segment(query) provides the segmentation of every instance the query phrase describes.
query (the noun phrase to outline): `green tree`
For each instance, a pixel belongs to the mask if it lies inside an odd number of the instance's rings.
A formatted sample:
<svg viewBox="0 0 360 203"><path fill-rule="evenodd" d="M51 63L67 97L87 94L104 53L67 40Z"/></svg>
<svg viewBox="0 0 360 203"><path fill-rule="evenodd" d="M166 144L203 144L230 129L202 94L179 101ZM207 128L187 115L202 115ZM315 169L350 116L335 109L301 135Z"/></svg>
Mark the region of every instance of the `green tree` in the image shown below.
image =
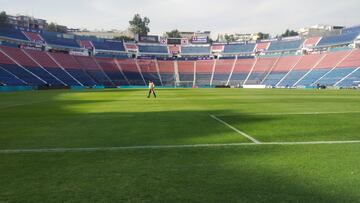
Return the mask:
<svg viewBox="0 0 360 203"><path fill-rule="evenodd" d="M235 40L235 39L234 35L231 35L225 34L224 39L225 37L226 42L234 42Z"/></svg>
<svg viewBox="0 0 360 203"><path fill-rule="evenodd" d="M284 31L286 32L282 34L281 37L287 37L298 36L299 34L299 33L293 30L286 29L288 30Z"/></svg>
<svg viewBox="0 0 360 203"><path fill-rule="evenodd" d="M130 27L130 31L134 33L134 34L143 35L147 35L150 31L150 29L148 25L150 24L150 19L147 17L142 18L140 15L141 14L135 14L135 15L131 21L129 21Z"/></svg>
<svg viewBox="0 0 360 203"><path fill-rule="evenodd" d="M169 38L181 38L180 32L176 29L173 30L169 32L166 32L166 36Z"/></svg>
<svg viewBox="0 0 360 203"><path fill-rule="evenodd" d="M55 23L52 22L46 26L46 30L51 32L55 32L66 33L67 31L67 30L66 26L61 26Z"/></svg>
<svg viewBox="0 0 360 203"><path fill-rule="evenodd" d="M5 24L7 21L7 15L5 11L1 11L3 12L0 12L0 24Z"/></svg>
<svg viewBox="0 0 360 203"><path fill-rule="evenodd" d="M269 39L270 37L270 35L265 33L259 32L258 35L259 35L259 39L257 40Z"/></svg>

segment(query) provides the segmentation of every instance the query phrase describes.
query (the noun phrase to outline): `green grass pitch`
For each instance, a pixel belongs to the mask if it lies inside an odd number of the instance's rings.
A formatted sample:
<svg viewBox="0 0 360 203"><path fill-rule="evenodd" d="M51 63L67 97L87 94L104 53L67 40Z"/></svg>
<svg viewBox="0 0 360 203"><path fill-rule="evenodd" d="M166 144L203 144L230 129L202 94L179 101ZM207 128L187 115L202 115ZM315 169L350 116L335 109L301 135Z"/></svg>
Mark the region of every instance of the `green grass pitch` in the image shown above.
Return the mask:
<svg viewBox="0 0 360 203"><path fill-rule="evenodd" d="M0 203L11 202L360 202L360 92L353 90L283 90L275 89L257 90L235 89L157 89L158 98L146 99L147 91L140 89L118 89L113 90L57 91L43 91L8 93L0 93ZM262 143L256 144L233 129L239 130ZM234 129L209 116L214 115Z"/></svg>

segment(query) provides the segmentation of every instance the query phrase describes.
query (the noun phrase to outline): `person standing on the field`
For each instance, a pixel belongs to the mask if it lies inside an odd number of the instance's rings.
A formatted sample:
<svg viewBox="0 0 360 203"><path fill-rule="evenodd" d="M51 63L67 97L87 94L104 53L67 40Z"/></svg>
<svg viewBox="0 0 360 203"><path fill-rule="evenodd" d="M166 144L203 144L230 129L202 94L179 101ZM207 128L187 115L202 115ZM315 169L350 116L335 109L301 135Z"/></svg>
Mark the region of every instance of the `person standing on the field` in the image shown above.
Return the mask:
<svg viewBox="0 0 360 203"><path fill-rule="evenodd" d="M155 98L156 98L155 88L155 84L151 81L149 81L149 89L148 98L150 98L151 94L152 92Z"/></svg>

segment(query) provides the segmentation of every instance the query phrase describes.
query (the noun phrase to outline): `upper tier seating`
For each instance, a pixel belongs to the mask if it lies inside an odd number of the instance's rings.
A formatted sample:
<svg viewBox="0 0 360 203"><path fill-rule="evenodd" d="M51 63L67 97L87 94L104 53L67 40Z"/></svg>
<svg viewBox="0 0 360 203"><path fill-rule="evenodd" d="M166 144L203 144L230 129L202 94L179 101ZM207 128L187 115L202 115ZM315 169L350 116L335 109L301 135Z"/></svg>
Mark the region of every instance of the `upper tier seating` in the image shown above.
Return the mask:
<svg viewBox="0 0 360 203"><path fill-rule="evenodd" d="M184 55L210 55L210 46L182 46L181 49L181 54Z"/></svg>
<svg viewBox="0 0 360 203"><path fill-rule="evenodd" d="M176 45L168 45L168 47L170 54L176 54L180 53L180 46Z"/></svg>
<svg viewBox="0 0 360 203"><path fill-rule="evenodd" d="M223 52L225 45L220 44L216 45L217 44L213 45L212 44L211 50L214 52Z"/></svg>
<svg viewBox="0 0 360 203"><path fill-rule="evenodd" d="M91 49L93 48L93 45L91 41L89 40L79 40L79 43L82 48Z"/></svg>
<svg viewBox="0 0 360 203"><path fill-rule="evenodd" d="M271 42L270 47L269 45L268 51L282 51L291 50L295 50L299 49L302 44L303 44L303 40L295 40L289 41L283 40L281 41L275 41Z"/></svg>
<svg viewBox="0 0 360 203"><path fill-rule="evenodd" d="M343 35L344 34L349 33L360 33L360 25L357 26L349 27L342 30Z"/></svg>
<svg viewBox="0 0 360 203"><path fill-rule="evenodd" d="M304 41L303 47L314 47L318 44L321 39L321 37L311 37L313 38L309 38Z"/></svg>
<svg viewBox="0 0 360 203"><path fill-rule="evenodd" d="M250 44L231 44L225 45L224 52L225 53L249 53L253 52L256 45L257 44Z"/></svg>
<svg viewBox="0 0 360 203"><path fill-rule="evenodd" d="M270 44L269 42L260 42L262 43L257 43L255 49L257 51L266 51L268 48Z"/></svg>
<svg viewBox="0 0 360 203"><path fill-rule="evenodd" d="M28 41L27 37L23 34L23 32L10 26L6 25L0 25L0 36L8 38L18 39L21 40Z"/></svg>
<svg viewBox="0 0 360 203"><path fill-rule="evenodd" d="M92 43L96 50L97 49L103 50L118 51L125 52L125 48L123 42L119 41L116 41L107 40L103 41L92 41Z"/></svg>
<svg viewBox="0 0 360 203"><path fill-rule="evenodd" d="M37 33L29 32L25 32L25 31L23 32L26 37L31 41L34 42L44 42L43 38Z"/></svg>
<svg viewBox="0 0 360 203"><path fill-rule="evenodd" d="M320 41L317 46L319 47L332 45L341 44L352 43L350 42L354 41L359 34L359 33L354 32L352 33L346 33L341 35L331 36L323 37Z"/></svg>
<svg viewBox="0 0 360 203"><path fill-rule="evenodd" d="M69 47L80 48L79 44L77 44L76 40L75 40L73 35L70 35L53 32L43 31L42 36L42 37L48 44L53 45Z"/></svg>
<svg viewBox="0 0 360 203"><path fill-rule="evenodd" d="M160 54L168 54L168 50L167 46L161 45L138 45L139 49L140 54L141 53L145 53Z"/></svg>

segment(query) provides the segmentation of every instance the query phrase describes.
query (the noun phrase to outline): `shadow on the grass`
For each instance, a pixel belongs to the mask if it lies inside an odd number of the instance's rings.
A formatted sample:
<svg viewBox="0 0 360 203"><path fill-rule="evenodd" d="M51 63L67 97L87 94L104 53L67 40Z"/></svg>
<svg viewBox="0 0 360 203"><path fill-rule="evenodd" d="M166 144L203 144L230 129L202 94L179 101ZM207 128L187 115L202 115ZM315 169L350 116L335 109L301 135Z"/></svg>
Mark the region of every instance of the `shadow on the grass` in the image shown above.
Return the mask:
<svg viewBox="0 0 360 203"><path fill-rule="evenodd" d="M134 150L110 152L68 153L43 153L8 155L0 155L0 201L19 202L92 202L225 202L356 202L357 197L353 191L360 184L350 182L344 186L341 175L337 175L338 164L351 164L351 153L357 153L349 150L347 156L342 159L338 152L327 148L320 154L311 147L293 147L265 146L225 148ZM7 119L0 121L0 148L91 147L184 144L234 143L248 141L222 124L209 117L209 114L226 115L233 112L214 109L210 112L197 110L160 111L148 112L81 113L63 108L71 105L100 104L114 100L56 100L56 93L47 108L43 107L44 103L20 106L14 109L3 109L1 113L8 113ZM269 116L238 114L236 121L245 124L265 122L276 118ZM329 168L326 173L320 173L324 166ZM328 181L335 174L335 183ZM354 172L360 172L355 167ZM338 185L343 185L340 190Z"/></svg>

